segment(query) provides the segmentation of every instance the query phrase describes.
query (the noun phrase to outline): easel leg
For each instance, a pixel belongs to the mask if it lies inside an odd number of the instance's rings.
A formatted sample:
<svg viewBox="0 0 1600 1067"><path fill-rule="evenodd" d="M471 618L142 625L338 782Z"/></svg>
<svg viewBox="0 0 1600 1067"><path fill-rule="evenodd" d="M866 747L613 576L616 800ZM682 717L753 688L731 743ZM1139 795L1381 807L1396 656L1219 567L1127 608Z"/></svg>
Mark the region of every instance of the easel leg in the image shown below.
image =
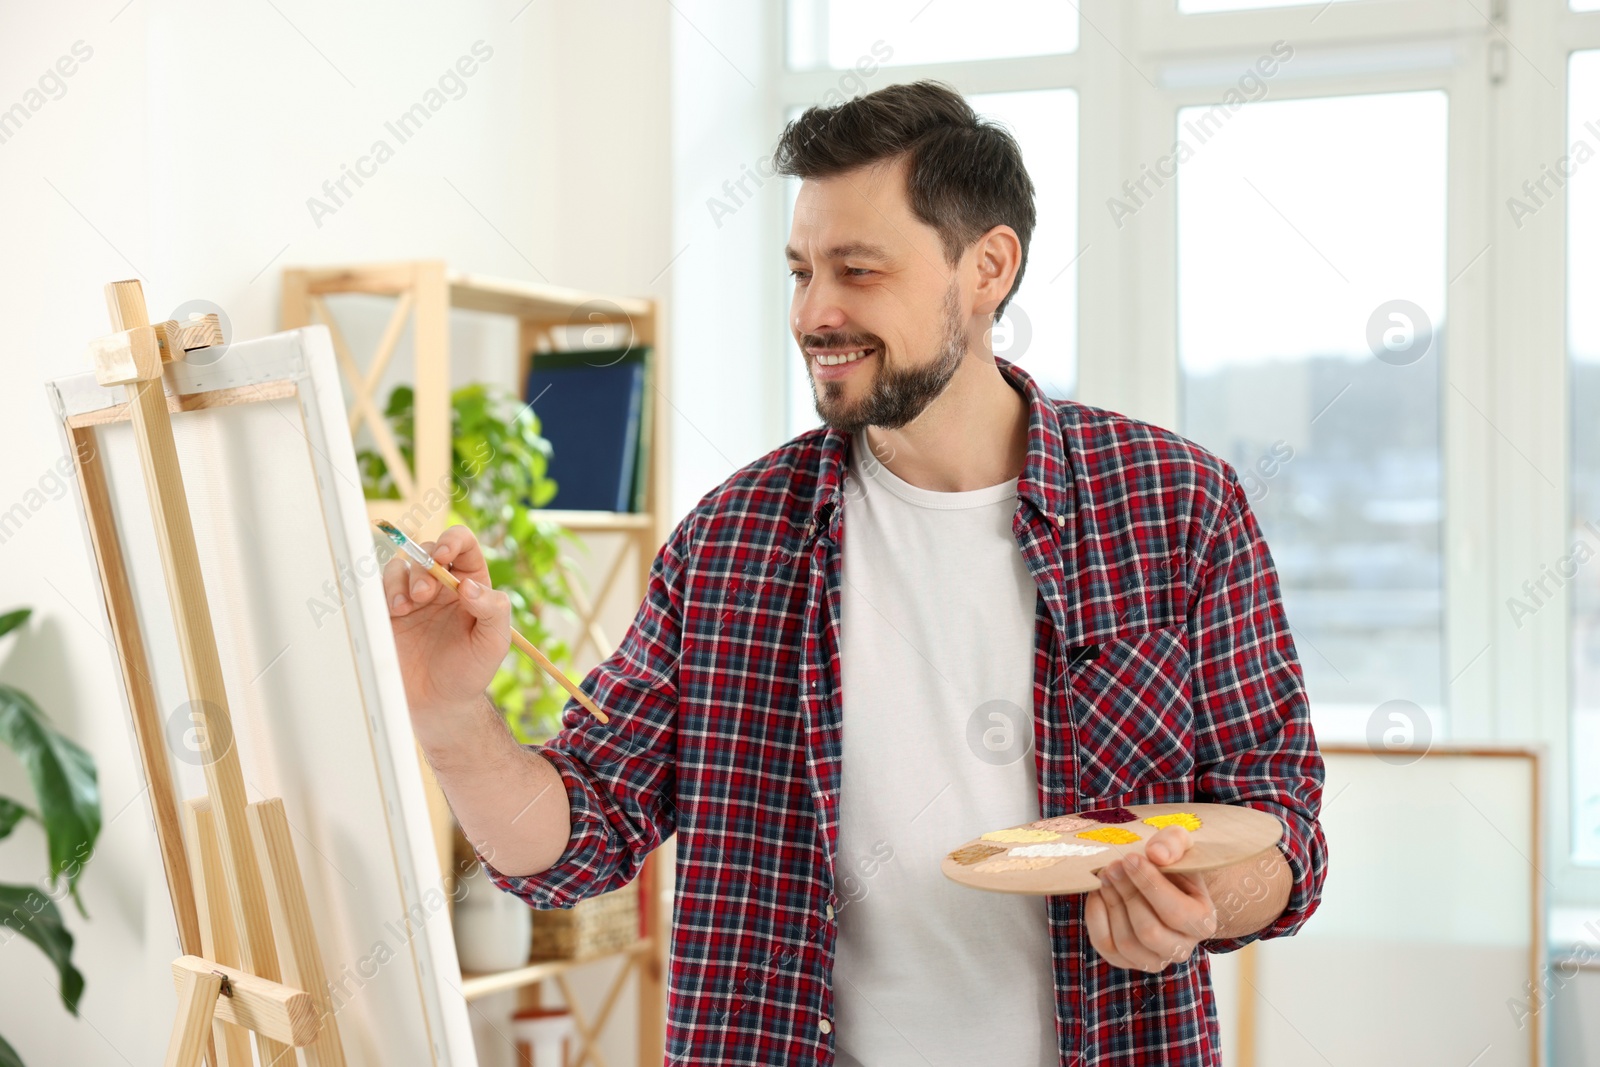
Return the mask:
<svg viewBox="0 0 1600 1067"><path fill-rule="evenodd" d="M179 1005L165 1061L165 1067L199 1067L216 1004L222 988L221 975L196 973L190 975L179 990Z"/></svg>
<svg viewBox="0 0 1600 1067"><path fill-rule="evenodd" d="M261 857L269 908L280 932L277 939L284 982L308 992L315 1003L322 1025L316 1039L304 1049L307 1067L345 1067L344 1053L334 1010L285 811L281 797L251 803L246 811L257 853Z"/></svg>
<svg viewBox="0 0 1600 1067"><path fill-rule="evenodd" d="M1236 1051L1235 1063L1240 1067L1255 1067L1257 1060L1256 1051L1256 1022L1257 978L1258 965L1257 954L1259 942L1253 942L1242 947L1237 954L1239 967Z"/></svg>
<svg viewBox="0 0 1600 1067"><path fill-rule="evenodd" d="M226 966L239 966L235 918L231 911L222 868L222 859L208 798L185 800L183 815L196 882L195 890L203 956ZM248 1032L219 1020L213 1022L213 1055L210 1061L218 1067L251 1067L253 1061Z"/></svg>

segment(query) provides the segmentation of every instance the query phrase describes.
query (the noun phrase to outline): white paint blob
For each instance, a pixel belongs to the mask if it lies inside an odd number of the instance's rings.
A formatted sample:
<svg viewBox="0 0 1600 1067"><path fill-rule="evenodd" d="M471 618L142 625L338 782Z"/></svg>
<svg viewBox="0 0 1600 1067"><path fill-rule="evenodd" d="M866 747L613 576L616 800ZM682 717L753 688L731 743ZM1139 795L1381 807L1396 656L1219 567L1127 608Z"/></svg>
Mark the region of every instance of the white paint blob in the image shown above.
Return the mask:
<svg viewBox="0 0 1600 1067"><path fill-rule="evenodd" d="M1061 842L1023 845L1009 849L1006 855L1020 857L1048 857L1087 856L1108 850L1105 846Z"/></svg>

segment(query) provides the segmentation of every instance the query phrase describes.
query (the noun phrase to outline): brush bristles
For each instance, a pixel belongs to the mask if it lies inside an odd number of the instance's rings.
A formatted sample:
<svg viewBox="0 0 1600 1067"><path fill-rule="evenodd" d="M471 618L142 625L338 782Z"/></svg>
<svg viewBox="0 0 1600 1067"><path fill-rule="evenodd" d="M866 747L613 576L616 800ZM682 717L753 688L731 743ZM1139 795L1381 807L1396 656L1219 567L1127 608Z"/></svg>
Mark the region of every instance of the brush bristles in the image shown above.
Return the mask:
<svg viewBox="0 0 1600 1067"><path fill-rule="evenodd" d="M392 524L384 520L378 520L375 524L398 546L404 547L407 543L408 539L404 533Z"/></svg>

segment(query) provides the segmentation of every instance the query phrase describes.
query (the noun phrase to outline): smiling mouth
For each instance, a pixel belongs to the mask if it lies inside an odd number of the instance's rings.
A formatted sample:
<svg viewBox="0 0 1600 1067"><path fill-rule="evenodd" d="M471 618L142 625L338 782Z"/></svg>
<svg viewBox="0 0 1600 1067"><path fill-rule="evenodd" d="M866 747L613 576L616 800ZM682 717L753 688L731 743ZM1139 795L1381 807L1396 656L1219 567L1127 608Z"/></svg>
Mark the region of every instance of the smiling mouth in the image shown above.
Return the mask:
<svg viewBox="0 0 1600 1067"><path fill-rule="evenodd" d="M812 357L820 366L840 366L858 361L875 352L874 348L869 347L851 352L834 355L818 354Z"/></svg>

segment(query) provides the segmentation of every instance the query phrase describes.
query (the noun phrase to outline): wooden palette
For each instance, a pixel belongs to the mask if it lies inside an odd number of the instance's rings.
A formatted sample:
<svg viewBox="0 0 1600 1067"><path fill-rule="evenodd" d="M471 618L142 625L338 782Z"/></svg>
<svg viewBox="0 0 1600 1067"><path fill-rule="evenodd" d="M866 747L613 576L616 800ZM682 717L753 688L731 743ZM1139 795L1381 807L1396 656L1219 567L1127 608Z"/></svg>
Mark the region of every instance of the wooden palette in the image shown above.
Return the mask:
<svg viewBox="0 0 1600 1067"><path fill-rule="evenodd" d="M1284 831L1279 818L1258 809L1238 804L1130 804L1125 810L1136 817L1130 821L1101 823L1087 819L1087 830L1052 831L1054 838L1011 842L974 838L943 858L941 869L945 876L962 885L993 892L1032 895L1078 894L1093 891L1102 886L1096 872L1119 858L1144 849L1144 843L1162 827L1143 821L1153 817L1187 813L1200 819L1200 828L1190 830L1191 847L1181 860L1160 868L1163 872L1190 873L1206 871L1249 860L1275 846ZM1044 859L1027 855L1028 845L1068 845L1104 848L1090 855L1070 855L1054 858L1046 865L1017 869L981 869L986 860ZM1079 833L1110 829L1132 832L1139 840L1121 844L1082 838ZM986 851L983 845L1006 850L964 863L952 857L963 852ZM1003 829L1013 831L1035 831L1034 822Z"/></svg>

